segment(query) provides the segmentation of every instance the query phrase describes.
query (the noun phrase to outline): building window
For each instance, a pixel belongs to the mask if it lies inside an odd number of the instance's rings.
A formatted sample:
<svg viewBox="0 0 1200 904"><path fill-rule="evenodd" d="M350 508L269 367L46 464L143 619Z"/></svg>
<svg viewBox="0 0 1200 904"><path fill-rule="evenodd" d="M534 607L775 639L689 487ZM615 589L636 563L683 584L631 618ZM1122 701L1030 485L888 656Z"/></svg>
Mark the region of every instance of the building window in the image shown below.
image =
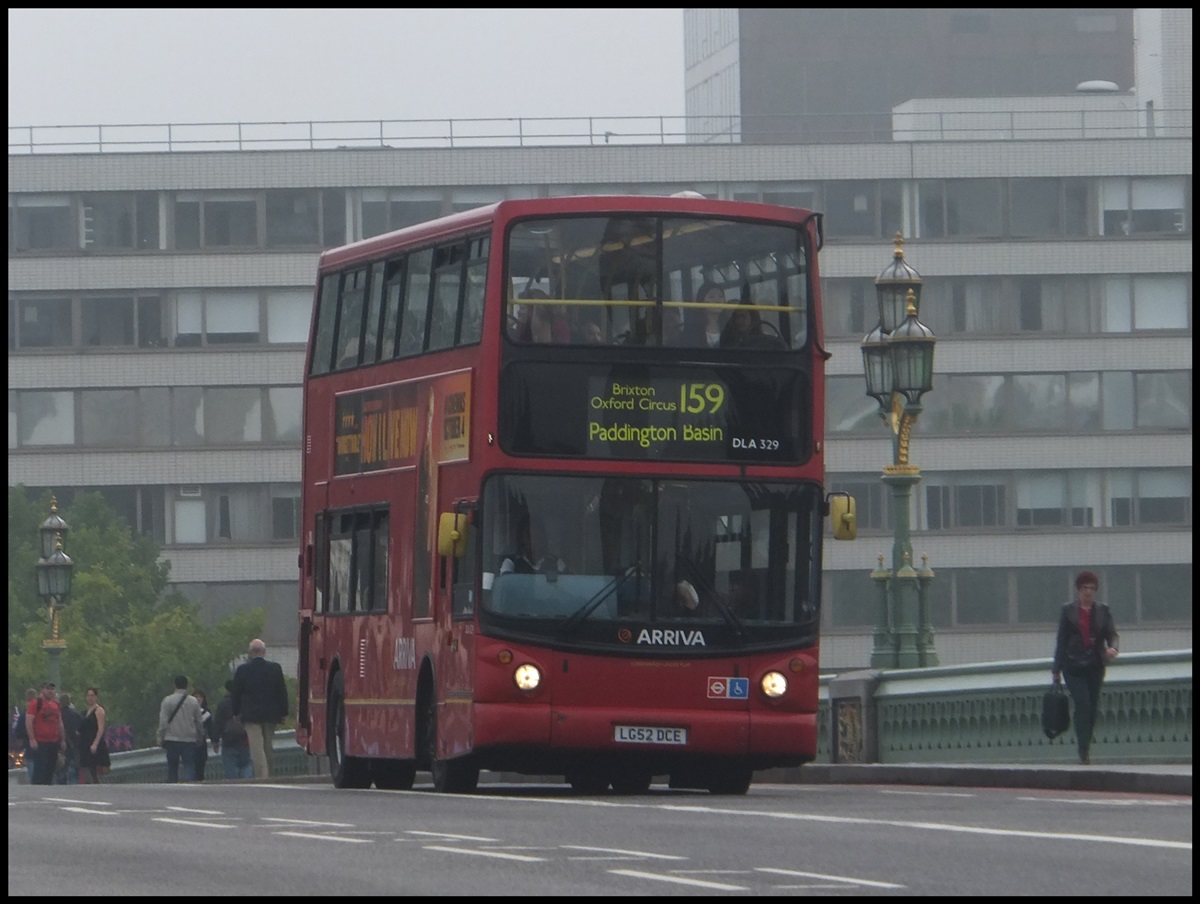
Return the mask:
<svg viewBox="0 0 1200 904"><path fill-rule="evenodd" d="M277 386L268 388L267 393L266 425L265 434L268 442L289 443L296 444L300 443L302 420L302 389L298 386Z"/></svg>
<svg viewBox="0 0 1200 904"><path fill-rule="evenodd" d="M1137 426L1141 428L1148 427L1174 429L1184 429L1190 427L1190 402L1191 372L1186 372L1135 373L1137 417Z"/></svg>
<svg viewBox="0 0 1200 904"><path fill-rule="evenodd" d="M1087 236L1087 183L1085 179L1027 178L1008 180L1009 204L1009 234L1015 237Z"/></svg>
<svg viewBox="0 0 1200 904"><path fill-rule="evenodd" d="M180 291L175 300L175 332L174 343L176 347L193 347L202 345L251 344L260 342L260 313L258 292L251 290L210 290L205 292Z"/></svg>
<svg viewBox="0 0 1200 904"><path fill-rule="evenodd" d="M204 440L211 445L236 445L262 442L262 391L256 387L210 387L204 390Z"/></svg>
<svg viewBox="0 0 1200 904"><path fill-rule="evenodd" d="M18 395L18 440L20 446L71 445L75 444L75 415L74 394L69 391L20 391Z"/></svg>
<svg viewBox="0 0 1200 904"><path fill-rule="evenodd" d="M267 342L272 344L279 343L289 343L302 344L307 343L312 309L312 289L292 289L268 290L266 294L267 326Z"/></svg>
<svg viewBox="0 0 1200 904"><path fill-rule="evenodd" d="M139 421L138 389L107 389L103 390L83 390L80 394L81 425L80 444L84 446L123 448L131 445L131 440L138 435L137 425Z"/></svg>
<svg viewBox="0 0 1200 904"><path fill-rule="evenodd" d="M200 195L182 192L176 198L174 206L175 230L174 248L181 250L236 247L258 247L258 205L254 196L227 194Z"/></svg>
<svg viewBox="0 0 1200 904"><path fill-rule="evenodd" d="M293 190L266 190L265 199L266 231L266 243L267 247L314 246L319 244L320 232L320 192L314 189L304 190Z"/></svg>
<svg viewBox="0 0 1200 904"><path fill-rule="evenodd" d="M85 297L81 301L81 328L83 345L90 347L128 347L135 345L134 312L134 299L130 297Z"/></svg>
<svg viewBox="0 0 1200 904"><path fill-rule="evenodd" d="M272 521L271 540L293 540L300 536L299 526L300 522L300 487L296 484L276 484L270 486Z"/></svg>
<svg viewBox="0 0 1200 904"><path fill-rule="evenodd" d="M70 298L19 299L16 303L17 311L17 347L24 348L72 347L72 306Z"/></svg>
<svg viewBox="0 0 1200 904"><path fill-rule="evenodd" d="M441 190L368 189L361 192L361 237L365 238L419 223L442 216L446 211Z"/></svg>
<svg viewBox="0 0 1200 904"><path fill-rule="evenodd" d="M1144 177L1140 178L1110 178L1102 180L1100 187L1101 199L1100 234L1110 236L1141 234L1178 234L1186 231L1186 185L1183 177Z"/></svg>
<svg viewBox="0 0 1200 904"><path fill-rule="evenodd" d="M10 195L9 218L9 250L18 252L29 251L54 251L78 249L79 243L73 224L71 201L67 196L51 195Z"/></svg>
<svg viewBox="0 0 1200 904"><path fill-rule="evenodd" d="M97 250L110 250L157 249L159 245L159 211L157 195L153 192L121 193L117 191L83 195L81 213L83 248Z"/></svg>
<svg viewBox="0 0 1200 904"><path fill-rule="evenodd" d="M926 524L929 530L948 530L958 528L985 528L1002 527L1007 524L1006 505L1006 486L1002 476L972 473L945 477L940 484L932 483L926 486Z"/></svg>

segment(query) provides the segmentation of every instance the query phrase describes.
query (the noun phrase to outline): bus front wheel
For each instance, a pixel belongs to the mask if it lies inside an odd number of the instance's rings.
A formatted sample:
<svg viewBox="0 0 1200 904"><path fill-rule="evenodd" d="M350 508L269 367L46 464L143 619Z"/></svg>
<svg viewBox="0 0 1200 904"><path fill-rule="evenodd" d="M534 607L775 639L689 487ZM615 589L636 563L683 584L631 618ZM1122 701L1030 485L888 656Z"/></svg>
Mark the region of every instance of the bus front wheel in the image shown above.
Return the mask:
<svg viewBox="0 0 1200 904"><path fill-rule="evenodd" d="M476 790L480 771L469 756L446 760L437 757L437 720L436 703L430 698L427 704L425 716L425 739L427 747L427 759L435 791L442 793L470 793Z"/></svg>

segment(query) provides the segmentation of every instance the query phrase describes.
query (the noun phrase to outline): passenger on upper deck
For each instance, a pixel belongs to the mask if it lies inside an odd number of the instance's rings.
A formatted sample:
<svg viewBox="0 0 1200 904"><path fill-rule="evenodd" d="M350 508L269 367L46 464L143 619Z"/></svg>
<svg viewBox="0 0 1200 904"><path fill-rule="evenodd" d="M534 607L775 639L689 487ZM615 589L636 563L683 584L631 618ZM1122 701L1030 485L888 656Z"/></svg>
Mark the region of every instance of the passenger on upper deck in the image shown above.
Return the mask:
<svg viewBox="0 0 1200 904"><path fill-rule="evenodd" d="M520 298L533 302L522 305L516 337L517 342L552 343L569 343L571 340L569 323L560 306L553 306L546 303L550 297L541 289L529 289L521 294Z"/></svg>
<svg viewBox="0 0 1200 904"><path fill-rule="evenodd" d="M691 346L715 348L721 343L721 329L720 325L721 311L719 307L693 309L695 314L688 319L692 327L688 332L687 344ZM725 303L725 295L721 287L707 280L700 287L696 296L697 302L719 305Z"/></svg>
<svg viewBox="0 0 1200 904"><path fill-rule="evenodd" d="M721 333L720 347L733 347L747 344L761 334L761 316L758 311L747 306L736 308L733 312ZM750 305L749 301L743 298L742 305Z"/></svg>

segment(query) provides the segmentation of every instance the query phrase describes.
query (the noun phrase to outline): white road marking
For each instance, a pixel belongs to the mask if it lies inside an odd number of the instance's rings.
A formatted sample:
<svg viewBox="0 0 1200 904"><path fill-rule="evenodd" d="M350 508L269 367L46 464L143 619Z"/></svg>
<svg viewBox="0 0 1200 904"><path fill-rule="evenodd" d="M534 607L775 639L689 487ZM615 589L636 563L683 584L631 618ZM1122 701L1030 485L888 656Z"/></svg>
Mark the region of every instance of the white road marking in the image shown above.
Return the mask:
<svg viewBox="0 0 1200 904"><path fill-rule="evenodd" d="M73 799L69 798L46 797L42 799L48 802L52 802L85 805L98 807L111 806L112 804L108 802Z"/></svg>
<svg viewBox="0 0 1200 904"><path fill-rule="evenodd" d="M1136 799L1127 799L1107 798L1103 799L1081 798L1017 797L1018 801L1033 802L1039 802L1046 801L1050 802L1105 806L1127 806L1192 807L1192 799L1174 800Z"/></svg>
<svg viewBox="0 0 1200 904"><path fill-rule="evenodd" d="M193 827L217 828L228 829L238 827L228 823L215 823L196 820L179 819L164 817L154 817L153 821L168 823Z"/></svg>
<svg viewBox="0 0 1200 904"><path fill-rule="evenodd" d="M333 841L345 843L374 843L371 839L341 837L336 835L330 835L314 833L309 833L293 831L280 831L272 833L277 836L302 838L325 841Z"/></svg>
<svg viewBox="0 0 1200 904"><path fill-rule="evenodd" d="M879 792L881 794L916 796L950 797L965 798L973 798L977 795L970 793L948 792L914 791L904 790L886 789Z"/></svg>
<svg viewBox="0 0 1200 904"><path fill-rule="evenodd" d="M708 807L661 805L661 809L690 812L703 812L721 815L733 815L834 824L883 826L897 828L1003 837L1011 837L1058 841L1081 841L1192 851L1192 843L1146 838L1077 833L1069 833L1003 829L957 824L870 819L857 817L844 817L810 814L768 813L750 810L739 810Z"/></svg>
<svg viewBox="0 0 1200 904"><path fill-rule="evenodd" d="M64 806L59 808L66 812L84 813L89 814L116 816L122 815L119 811L92 809L88 807L74 806Z"/></svg>
<svg viewBox="0 0 1200 904"><path fill-rule="evenodd" d="M473 841L484 843L485 842L499 842L500 839L489 837L436 832L431 831L413 830L406 830L406 834L437 838L448 840Z"/></svg>
<svg viewBox="0 0 1200 904"><path fill-rule="evenodd" d="M761 872L788 876L821 880L838 883L877 888L898 889L907 887L904 885L846 876L840 876L770 867L756 867L757 871Z"/></svg>
<svg viewBox="0 0 1200 904"><path fill-rule="evenodd" d="M426 845L423 849L427 850L463 854L501 859L514 860L524 862L544 862L546 858L490 851L484 851L471 849L432 845Z"/></svg>
<svg viewBox="0 0 1200 904"><path fill-rule="evenodd" d="M747 887L683 877L659 874L635 870L616 869L607 871L611 874L690 886L725 891L749 891Z"/></svg>
<svg viewBox="0 0 1200 904"><path fill-rule="evenodd" d="M319 821L271 817L258 817L265 822L271 822L295 825L318 826L326 826L336 828L351 828L354 824L347 823Z"/></svg>
<svg viewBox="0 0 1200 904"><path fill-rule="evenodd" d="M586 851L596 853L631 856L642 858L669 860L687 860L687 856L669 855L643 851L576 845L561 845L563 849Z"/></svg>
<svg viewBox="0 0 1200 904"><path fill-rule="evenodd" d="M223 815L224 811L219 810L199 809L168 805L165 809L169 811L192 813L203 815L215 816L219 816Z"/></svg>

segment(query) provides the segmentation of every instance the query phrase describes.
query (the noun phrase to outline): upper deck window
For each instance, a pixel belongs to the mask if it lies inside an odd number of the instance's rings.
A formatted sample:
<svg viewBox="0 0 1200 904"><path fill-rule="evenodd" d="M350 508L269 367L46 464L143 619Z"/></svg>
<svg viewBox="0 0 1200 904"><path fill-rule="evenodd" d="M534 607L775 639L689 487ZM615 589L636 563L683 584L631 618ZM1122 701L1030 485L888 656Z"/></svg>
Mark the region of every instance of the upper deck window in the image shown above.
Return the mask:
<svg viewBox="0 0 1200 904"><path fill-rule="evenodd" d="M802 347L808 338L808 266L805 233L800 227L715 219L623 215L607 217L569 217L523 221L510 230L506 259L510 293L507 322L509 339L519 343L585 344L620 344L665 347L784 350Z"/></svg>

